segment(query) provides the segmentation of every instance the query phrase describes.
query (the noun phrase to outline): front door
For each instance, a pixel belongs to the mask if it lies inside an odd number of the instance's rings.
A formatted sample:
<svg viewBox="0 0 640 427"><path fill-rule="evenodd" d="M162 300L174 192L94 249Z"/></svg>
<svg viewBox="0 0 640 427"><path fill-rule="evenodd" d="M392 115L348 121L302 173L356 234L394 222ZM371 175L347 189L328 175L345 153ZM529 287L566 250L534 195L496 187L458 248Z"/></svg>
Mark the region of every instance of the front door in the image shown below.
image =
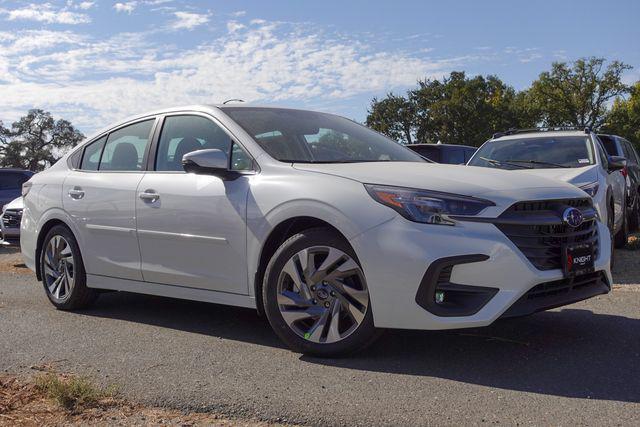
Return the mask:
<svg viewBox="0 0 640 427"><path fill-rule="evenodd" d="M165 117L158 144L154 171L148 172L139 184L136 204L138 237L142 259L142 272L145 281L242 294L248 294L246 251L246 205L250 176L243 176L231 181L224 181L216 176L188 174L183 171L181 161L184 154L197 150L214 148L219 149L233 157L232 141L226 132L209 118L201 115L176 115ZM250 163L236 161L243 168Z"/></svg>

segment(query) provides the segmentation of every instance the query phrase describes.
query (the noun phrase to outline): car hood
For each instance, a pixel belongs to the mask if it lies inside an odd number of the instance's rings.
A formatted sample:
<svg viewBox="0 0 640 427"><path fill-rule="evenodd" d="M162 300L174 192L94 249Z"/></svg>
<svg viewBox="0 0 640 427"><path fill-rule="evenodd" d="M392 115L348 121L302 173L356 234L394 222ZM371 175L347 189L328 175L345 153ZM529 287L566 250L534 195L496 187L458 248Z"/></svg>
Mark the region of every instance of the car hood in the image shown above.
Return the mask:
<svg viewBox="0 0 640 427"><path fill-rule="evenodd" d="M538 169L533 169L510 171L519 174L523 174L531 176L536 176L559 180L579 186L591 183L598 180L597 171L597 165L590 166L577 168L560 168Z"/></svg>
<svg viewBox="0 0 640 427"><path fill-rule="evenodd" d="M19 197L6 204L3 209L21 210L24 207L23 202L23 197Z"/></svg>
<svg viewBox="0 0 640 427"><path fill-rule="evenodd" d="M560 181L530 174L513 173L509 171L482 167L413 162L373 162L371 163L320 164L294 164L295 169L334 175L365 183L407 187L489 198L492 194L499 198L536 200L555 197L583 197L584 193L573 186Z"/></svg>

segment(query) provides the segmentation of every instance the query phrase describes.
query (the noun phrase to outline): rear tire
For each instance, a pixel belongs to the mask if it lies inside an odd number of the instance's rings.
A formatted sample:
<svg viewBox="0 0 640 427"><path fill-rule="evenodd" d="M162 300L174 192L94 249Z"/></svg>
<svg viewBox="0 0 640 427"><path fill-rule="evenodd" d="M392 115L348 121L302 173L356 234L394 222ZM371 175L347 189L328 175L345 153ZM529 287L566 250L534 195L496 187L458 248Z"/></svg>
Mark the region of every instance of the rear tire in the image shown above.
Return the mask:
<svg viewBox="0 0 640 427"><path fill-rule="evenodd" d="M52 304L59 310L74 310L88 307L96 301L99 292L86 286L86 274L79 247L73 233L65 226L57 225L50 230L45 237L39 263L43 285L47 296Z"/></svg>
<svg viewBox="0 0 640 427"><path fill-rule="evenodd" d="M355 253L346 240L330 228L316 228L303 231L286 240L272 257L266 270L263 291L264 310L275 333L294 351L320 357L338 357L365 348L377 338L378 332L374 326L369 294L363 272Z"/></svg>
<svg viewBox="0 0 640 427"><path fill-rule="evenodd" d="M614 208L610 205L608 209L608 216L607 220L608 224L607 223L610 234L610 270L613 270L615 262L615 256L614 258L615 253L614 232Z"/></svg>

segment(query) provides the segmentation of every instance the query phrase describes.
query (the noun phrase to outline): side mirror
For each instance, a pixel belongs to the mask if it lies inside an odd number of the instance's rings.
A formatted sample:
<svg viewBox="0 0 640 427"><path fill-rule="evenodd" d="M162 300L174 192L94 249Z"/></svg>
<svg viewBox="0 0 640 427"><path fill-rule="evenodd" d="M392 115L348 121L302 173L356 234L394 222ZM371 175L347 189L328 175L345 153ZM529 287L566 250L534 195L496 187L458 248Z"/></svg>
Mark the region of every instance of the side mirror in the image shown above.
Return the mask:
<svg viewBox="0 0 640 427"><path fill-rule="evenodd" d="M218 176L224 180L230 179L234 179L238 176L237 172L229 170L229 161L227 155L222 151L218 149L205 149L198 150L185 154L182 159L182 163L184 170L188 173L193 173L197 174Z"/></svg>
<svg viewBox="0 0 640 427"><path fill-rule="evenodd" d="M618 156L612 156L608 158L609 168L609 172L612 172L624 169L627 165L627 161L624 157Z"/></svg>

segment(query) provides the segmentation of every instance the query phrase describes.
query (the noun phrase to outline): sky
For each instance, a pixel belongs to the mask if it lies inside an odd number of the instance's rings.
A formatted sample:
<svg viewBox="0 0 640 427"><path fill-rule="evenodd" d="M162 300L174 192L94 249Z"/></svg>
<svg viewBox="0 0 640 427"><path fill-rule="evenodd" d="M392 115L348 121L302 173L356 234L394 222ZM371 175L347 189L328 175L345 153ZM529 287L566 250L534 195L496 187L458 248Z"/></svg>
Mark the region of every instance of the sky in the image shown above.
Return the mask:
<svg viewBox="0 0 640 427"><path fill-rule="evenodd" d="M70 121L87 134L128 116L163 107L201 103L220 103L233 97L260 104L287 106L333 112L363 122L372 99L390 93L404 93L420 79L441 78L456 69L472 74L495 74L517 89L524 89L555 61L571 61L588 55L620 60L634 67L624 78L629 83L640 79L640 0L568 1L468 0L446 1L370 0L274 1L254 0L198 1L153 0L117 1L52 0L44 2L0 0L0 119L7 125L33 108L42 108Z"/></svg>

